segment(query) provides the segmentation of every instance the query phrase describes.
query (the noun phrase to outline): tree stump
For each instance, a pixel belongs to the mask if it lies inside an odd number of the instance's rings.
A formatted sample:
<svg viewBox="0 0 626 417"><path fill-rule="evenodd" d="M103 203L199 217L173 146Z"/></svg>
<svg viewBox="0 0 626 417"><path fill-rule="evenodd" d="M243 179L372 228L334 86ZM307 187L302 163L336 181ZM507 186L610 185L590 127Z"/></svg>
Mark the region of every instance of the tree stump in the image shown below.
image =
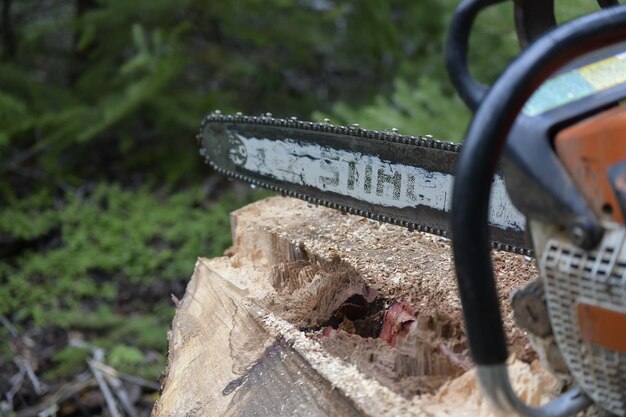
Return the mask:
<svg viewBox="0 0 626 417"><path fill-rule="evenodd" d="M445 238L424 234L311 205L291 198L273 197L242 208L231 215L233 246L224 257L198 260L186 293L179 303L169 336L168 366L162 382L162 393L153 410L153 416L488 416L492 413L479 390L466 344L449 243ZM508 301L511 291L536 277L534 262L521 256L495 251L492 256L511 354L510 365L511 380L522 398L535 406L556 395L559 385L538 363L523 333L513 327Z"/></svg>

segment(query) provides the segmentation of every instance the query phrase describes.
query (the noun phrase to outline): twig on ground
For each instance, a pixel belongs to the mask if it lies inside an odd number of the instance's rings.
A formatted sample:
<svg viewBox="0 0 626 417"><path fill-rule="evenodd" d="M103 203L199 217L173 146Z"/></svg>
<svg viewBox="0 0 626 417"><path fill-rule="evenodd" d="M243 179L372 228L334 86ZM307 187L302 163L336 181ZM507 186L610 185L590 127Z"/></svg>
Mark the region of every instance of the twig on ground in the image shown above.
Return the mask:
<svg viewBox="0 0 626 417"><path fill-rule="evenodd" d="M39 380L34 371L29 361L23 358L18 356L15 360L19 367L24 369L27 376L34 390L37 395L41 395L45 392L46 388L44 386Z"/></svg>
<svg viewBox="0 0 626 417"><path fill-rule="evenodd" d="M122 382L119 378L104 374L106 379L111 387L114 391L122 406L125 412L131 417L138 417L137 411L136 411Z"/></svg>
<svg viewBox="0 0 626 417"><path fill-rule="evenodd" d="M12 337L17 338L18 334L16 329L12 323L3 315L0 314L0 323L8 330Z"/></svg>
<svg viewBox="0 0 626 417"><path fill-rule="evenodd" d="M94 376L105 399L111 417L122 417L112 393L102 373L98 368L96 364L104 359L104 351L101 349L94 349L94 358L87 360L88 365Z"/></svg>
<svg viewBox="0 0 626 417"><path fill-rule="evenodd" d="M0 323L6 328L10 335L12 340L11 341L12 349L16 354L13 359L20 372L19 384L11 386L11 389L6 393L7 399L12 407L12 399L22 385L25 376L27 376L36 394L41 395L45 392L46 388L40 381L36 375L29 360L26 358L31 356L30 347L27 339L22 338L15 327L4 315L0 315Z"/></svg>
<svg viewBox="0 0 626 417"><path fill-rule="evenodd" d="M160 386L156 383L145 379L135 375L126 374L115 369L108 365L101 363L95 364L103 373L108 374L130 383L136 385L146 388L155 390L159 390Z"/></svg>
<svg viewBox="0 0 626 417"><path fill-rule="evenodd" d="M55 404L52 404L48 407L37 414L37 417L43 417L56 416L56 415L59 410L58 403L53 403Z"/></svg>
<svg viewBox="0 0 626 417"><path fill-rule="evenodd" d="M61 403L87 388L97 385L94 377L88 372L84 372L76 377L73 381L65 384L57 391L48 395L39 403L33 406L18 411L16 415L18 417L37 417L38 415L54 408L54 406Z"/></svg>
<svg viewBox="0 0 626 417"><path fill-rule="evenodd" d="M110 411L114 406L115 412L110 412L113 417L120 416L120 411L117 407L116 397L125 414L131 417L137 417L138 414L129 395L122 382L123 380L135 385L152 389L156 391L160 389L159 385L155 383L136 376L121 373L112 367L104 363L104 350L99 348L92 349L93 355L92 359L87 360L90 369L97 381L101 391L105 398L107 405ZM87 346L82 340L76 339L70 339L69 344L72 346Z"/></svg>
<svg viewBox="0 0 626 417"><path fill-rule="evenodd" d="M120 379L135 385L146 388L156 391L160 390L160 386L156 383L134 375L125 374L123 373L119 373Z"/></svg>
<svg viewBox="0 0 626 417"><path fill-rule="evenodd" d="M103 363L94 361L93 366L97 368L101 372L119 400L124 411L131 417L137 417L138 415L132 403L129 398L129 396L120 379L117 371L113 368Z"/></svg>
<svg viewBox="0 0 626 417"><path fill-rule="evenodd" d="M2 415L7 415L13 411L13 399L21 387L23 383L26 371L23 367L19 367L19 372L11 377L9 381L10 387L8 391L3 395L7 400L0 403L0 412L2 412Z"/></svg>

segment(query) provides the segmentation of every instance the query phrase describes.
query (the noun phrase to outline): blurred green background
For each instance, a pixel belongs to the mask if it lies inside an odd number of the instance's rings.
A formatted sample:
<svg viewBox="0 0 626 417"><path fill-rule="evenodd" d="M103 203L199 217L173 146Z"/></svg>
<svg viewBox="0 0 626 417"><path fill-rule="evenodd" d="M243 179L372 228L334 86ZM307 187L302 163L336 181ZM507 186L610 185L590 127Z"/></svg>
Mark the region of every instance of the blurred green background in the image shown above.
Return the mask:
<svg viewBox="0 0 626 417"><path fill-rule="evenodd" d="M470 116L447 80L442 57L446 29L457 1L449 0L340 1L326 0L232 0L228 1L170 0L2 0L0 67L0 314L0 413L26 415L52 403L65 404L53 395L88 370L86 360L97 349L105 350L104 362L125 373L156 381L165 363L166 333L174 310L169 294L181 297L197 256L219 256L230 243L227 212L263 195L214 175L197 154L194 137L202 117L213 110L317 119L329 116L335 123L359 123L364 127L380 129L396 127L405 134L431 134L440 139L460 140ZM483 82L491 82L518 50L513 28L511 4L494 7L479 18L471 43L472 71ZM37 394L26 377L18 387L14 377L24 372L22 359L27 361L46 388ZM107 414L100 405L73 408L66 404L57 415ZM558 13L562 20L595 8L591 1L579 1ZM142 388L148 405L155 389Z"/></svg>

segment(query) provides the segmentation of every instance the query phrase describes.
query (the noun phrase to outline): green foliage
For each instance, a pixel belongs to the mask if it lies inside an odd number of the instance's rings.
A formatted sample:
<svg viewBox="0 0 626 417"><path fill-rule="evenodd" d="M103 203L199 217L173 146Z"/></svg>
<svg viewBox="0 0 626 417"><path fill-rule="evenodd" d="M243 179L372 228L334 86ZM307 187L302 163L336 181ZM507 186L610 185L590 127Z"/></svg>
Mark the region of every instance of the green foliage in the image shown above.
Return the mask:
<svg viewBox="0 0 626 417"><path fill-rule="evenodd" d="M238 0L229 2L117 0L68 2L52 0L42 12L36 0L11 2L16 37L15 54L9 56L7 44L0 65L0 149L5 163L0 168L0 198L12 194L3 181L35 181L38 186L76 186L86 179L110 178L118 171L141 170L150 178L171 182L192 179L199 171L192 137L202 116L214 108L243 110L254 113L271 110L276 114L307 116L315 109L328 110L335 100L354 104L388 88L397 74L409 79L417 75L443 79L440 54L453 0L399 1L384 3L371 0L345 3Z"/></svg>
<svg viewBox="0 0 626 417"><path fill-rule="evenodd" d="M173 182L195 180L201 171L192 138L202 116L214 108L307 117L315 111L344 115L344 109L365 108L394 104L398 94L405 94L404 79L407 88L433 94L428 100L447 99L456 113L444 119L466 120L468 111L458 109L443 63L446 30L457 0L395 0L387 3L371 0L355 2L311 1L306 2L241 0L208 3L200 0L164 1L88 0L71 3L59 0L49 1L44 11L36 0L11 2L15 36L14 55L6 44L0 66L0 152L5 163L0 168L0 198L10 196L14 189L6 184L27 180L41 188L77 186L86 179L118 179L119 174L138 170L150 180ZM475 77L490 84L518 50L513 29L512 6L508 3L487 9L477 20L471 41L470 60ZM566 19L580 13L579 6L558 9ZM423 131L437 131L416 121L408 126ZM459 128L441 133L460 137ZM435 103L432 111L443 112L446 106ZM425 108L419 98L418 109Z"/></svg>
<svg viewBox="0 0 626 417"><path fill-rule="evenodd" d="M91 350L86 347L80 347L68 346L56 352L52 359L56 366L46 372L43 376L45 380L52 381L61 378L71 377L73 375L87 367L87 360L91 355Z"/></svg>
<svg viewBox="0 0 626 417"><path fill-rule="evenodd" d="M166 348L166 332L173 315L169 293L181 293L198 256L218 256L230 245L229 212L253 197L247 191L242 199L229 195L214 203L208 203L206 194L201 186L182 191L140 189L126 190L115 184L102 183L83 195L68 194L56 201L43 194L34 195L0 211L0 236L38 241L36 247L25 250L8 261L0 260L0 314L11 318L12 322L47 328L61 328L87 335L92 345L111 350L110 363L124 366L120 369L155 379L163 365L163 354ZM52 379L71 374L84 365L84 351L74 348L67 348L58 352L54 359L55 366L47 371L47 376ZM136 362L140 350L160 352L159 360Z"/></svg>
<svg viewBox="0 0 626 417"><path fill-rule="evenodd" d="M362 127L380 130L396 128L404 134L421 135L430 134L439 139L457 141L461 138L469 119L469 115L459 98L446 96L439 83L423 77L418 83L418 87L412 87L402 79L397 79L394 85L394 92L388 97L378 95L373 103L354 109L343 103L336 103L332 109L332 115L344 124L358 122ZM316 114L315 118L324 118L323 114Z"/></svg>
<svg viewBox="0 0 626 417"><path fill-rule="evenodd" d="M117 300L124 298L125 286L149 283L145 290L160 283L188 277L197 256L218 256L230 243L228 212L242 202L228 197L208 206L200 188L160 196L144 188L132 192L123 190L117 185L101 184L85 196L68 195L63 199L46 207L32 208L24 215L12 207L0 211L0 231L5 235L19 237L34 236L35 231L46 232L53 228L59 231L58 242L51 242L47 250L28 250L10 263L0 263L0 273L5 284L0 291L0 313L35 320L35 324L46 324L57 312L67 308L77 308L84 297L94 297L104 300ZM27 215L37 223L37 228L28 228ZM21 221L10 222L11 217Z"/></svg>
<svg viewBox="0 0 626 417"><path fill-rule="evenodd" d="M391 91L384 90L362 105L337 100L328 111L313 113L315 119L329 117L342 124L359 123L362 127L381 130L396 127L404 134L421 135L430 134L439 139L457 141L462 139L470 119L471 114L460 100L449 81L444 67L443 50L445 43L445 32L456 2L416 2L402 6L406 16L411 16L419 30L414 34L415 48L406 48L414 52L405 60L400 60L401 66L397 72L392 72L394 77ZM469 43L469 57L470 71L477 80L487 85L491 84L520 51L513 25L513 4L505 2L482 12L477 18ZM556 7L561 22L595 10L597 6L583 0L578 0L567 7ZM383 32L382 36L386 33L392 44L399 45L409 40ZM363 19L369 22L377 19ZM399 24L395 29L403 27Z"/></svg>
<svg viewBox="0 0 626 417"><path fill-rule="evenodd" d="M124 345L117 345L109 352L108 359L108 363L115 368L120 369L127 369L131 367L136 367L145 363L146 359L143 353L138 349L136 347Z"/></svg>
<svg viewBox="0 0 626 417"><path fill-rule="evenodd" d="M45 190L40 191L25 198L12 201L11 209L0 210L0 234L19 239L31 240L48 233L58 224L59 216L57 212L49 208L52 201L51 195Z"/></svg>
<svg viewBox="0 0 626 417"><path fill-rule="evenodd" d="M406 16L416 17L414 28L419 28L412 38L404 39L405 50L412 53L399 62L398 72L392 72L394 82L390 92L386 88L362 105L341 101L335 102L327 112L314 112L315 119L329 116L341 123L358 123L365 128L382 129L398 128L404 134L423 135L430 134L439 139L457 141L461 140L471 115L454 91L444 66L443 51L445 44L446 29L456 2L415 2L402 6ZM518 52L511 16L513 12L511 4L503 4L488 9L478 17L470 42L470 68L474 76L482 82L491 83ZM403 42L397 37L393 42L398 45ZM406 17L400 22L406 22Z"/></svg>

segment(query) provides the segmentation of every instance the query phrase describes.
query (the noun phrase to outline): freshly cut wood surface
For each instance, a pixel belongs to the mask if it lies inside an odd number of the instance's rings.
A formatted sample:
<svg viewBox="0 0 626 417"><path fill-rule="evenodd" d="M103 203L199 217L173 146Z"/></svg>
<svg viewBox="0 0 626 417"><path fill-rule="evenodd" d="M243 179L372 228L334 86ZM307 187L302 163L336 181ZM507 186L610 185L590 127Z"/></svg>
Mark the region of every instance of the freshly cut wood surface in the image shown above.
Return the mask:
<svg viewBox="0 0 626 417"><path fill-rule="evenodd" d="M292 416L296 415L317 416L360 416L349 401L323 378L283 339L276 333L267 330L259 319L259 314L245 305L245 291L234 287L208 267L205 260L200 259L184 298L179 305L169 338L169 364L163 384L163 393L154 410L153 415L170 416Z"/></svg>
<svg viewBox="0 0 626 417"><path fill-rule="evenodd" d="M169 336L169 364L162 383L162 394L153 411L154 416L308 416L491 415L475 381L466 345L448 240L381 224L288 198L276 197L253 204L231 214L234 245L223 258L199 259L193 276L179 305ZM505 325L514 356L511 360L511 375L523 398L535 404L550 398L560 387L537 363L522 332L515 329L509 318L508 300L511 290L537 276L533 263L523 257L506 253L493 253Z"/></svg>

